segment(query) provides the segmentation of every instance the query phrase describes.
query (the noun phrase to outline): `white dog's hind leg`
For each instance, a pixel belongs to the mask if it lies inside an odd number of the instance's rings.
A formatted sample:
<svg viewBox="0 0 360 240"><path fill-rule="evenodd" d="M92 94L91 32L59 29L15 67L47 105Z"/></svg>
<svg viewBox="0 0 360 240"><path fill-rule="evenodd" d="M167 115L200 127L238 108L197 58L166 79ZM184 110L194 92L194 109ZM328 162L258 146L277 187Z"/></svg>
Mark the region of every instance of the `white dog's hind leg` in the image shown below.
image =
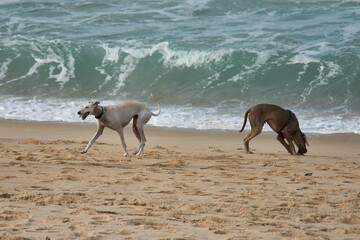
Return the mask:
<svg viewBox="0 0 360 240"><path fill-rule="evenodd" d="M135 155L141 156L140 155L145 145L146 139L144 132L144 128L145 124L149 121L152 116L152 115L151 111L147 110L148 111L144 111L138 115L138 118L136 122L136 127L140 136L139 142L140 142L139 146L138 147L134 152L134 156Z"/></svg>
<svg viewBox="0 0 360 240"><path fill-rule="evenodd" d="M139 132L137 126L137 118L139 117L135 116L133 119L132 129L135 135L139 142L141 141L140 133Z"/></svg>
<svg viewBox="0 0 360 240"><path fill-rule="evenodd" d="M143 125L142 123L138 122L136 126L140 135L140 143L138 147L134 152L134 156L135 155L141 156L140 155L145 145L146 139L144 132Z"/></svg>

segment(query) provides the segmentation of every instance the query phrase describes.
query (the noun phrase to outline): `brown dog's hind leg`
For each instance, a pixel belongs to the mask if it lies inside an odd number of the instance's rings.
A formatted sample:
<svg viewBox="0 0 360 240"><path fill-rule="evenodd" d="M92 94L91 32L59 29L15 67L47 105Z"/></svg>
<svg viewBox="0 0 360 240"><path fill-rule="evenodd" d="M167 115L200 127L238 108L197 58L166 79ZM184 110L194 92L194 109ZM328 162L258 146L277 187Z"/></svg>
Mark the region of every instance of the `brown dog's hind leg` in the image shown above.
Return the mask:
<svg viewBox="0 0 360 240"><path fill-rule="evenodd" d="M252 154L253 152L252 153L249 149L249 143L251 139L252 139L261 133L262 129L263 128L259 128L257 129L252 129L250 133L244 138L243 142L245 147L246 153Z"/></svg>
<svg viewBox="0 0 360 240"><path fill-rule="evenodd" d="M260 115L255 112L251 111L248 116L251 127L251 131L243 140L246 152L247 153L252 153L249 149L249 141L258 135L262 132L262 129L265 123L265 121L264 116Z"/></svg>

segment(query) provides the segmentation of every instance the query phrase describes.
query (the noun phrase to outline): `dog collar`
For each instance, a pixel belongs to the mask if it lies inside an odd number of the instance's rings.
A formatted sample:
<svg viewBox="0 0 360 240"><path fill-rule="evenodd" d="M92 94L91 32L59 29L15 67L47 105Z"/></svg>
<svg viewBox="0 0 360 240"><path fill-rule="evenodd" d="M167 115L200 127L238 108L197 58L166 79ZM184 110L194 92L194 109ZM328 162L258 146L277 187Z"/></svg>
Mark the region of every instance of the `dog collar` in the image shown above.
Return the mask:
<svg viewBox="0 0 360 240"><path fill-rule="evenodd" d="M102 107L102 113L99 115L94 117L97 119L103 119L101 118L105 115L106 109L104 106L100 106Z"/></svg>
<svg viewBox="0 0 360 240"><path fill-rule="evenodd" d="M284 129L290 122L292 120L293 114L290 110L286 110L289 112L289 117L287 121L283 127L277 132L279 135L283 136L282 132Z"/></svg>

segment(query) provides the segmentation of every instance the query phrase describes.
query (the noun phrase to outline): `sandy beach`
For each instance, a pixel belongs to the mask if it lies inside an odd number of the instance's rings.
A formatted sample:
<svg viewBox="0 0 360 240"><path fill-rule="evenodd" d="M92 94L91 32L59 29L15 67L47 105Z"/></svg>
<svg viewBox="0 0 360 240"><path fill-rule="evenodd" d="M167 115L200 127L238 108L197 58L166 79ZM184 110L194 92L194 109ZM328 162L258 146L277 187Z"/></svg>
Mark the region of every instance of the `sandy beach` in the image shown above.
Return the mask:
<svg viewBox="0 0 360 240"><path fill-rule="evenodd" d="M271 132L263 133L249 143L255 154L244 154L242 140L246 134L233 131L205 131L170 129L146 126L147 143L142 156L123 157L119 136L114 131L107 129L87 154L79 154L96 131L96 124L78 124L44 123L0 120L0 239L210 239L360 239L360 134L308 135L310 146L305 156L291 156L276 140L276 134ZM127 127L125 134L129 152L134 150L138 143L131 130Z"/></svg>

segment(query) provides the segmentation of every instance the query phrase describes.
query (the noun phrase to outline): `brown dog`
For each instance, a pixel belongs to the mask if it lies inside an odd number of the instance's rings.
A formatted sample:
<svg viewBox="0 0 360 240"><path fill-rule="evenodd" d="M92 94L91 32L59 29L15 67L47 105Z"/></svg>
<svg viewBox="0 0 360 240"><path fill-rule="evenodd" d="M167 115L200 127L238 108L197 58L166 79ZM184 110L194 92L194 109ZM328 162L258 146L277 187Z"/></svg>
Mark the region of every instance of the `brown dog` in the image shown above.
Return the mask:
<svg viewBox="0 0 360 240"><path fill-rule="evenodd" d="M307 152L306 145L310 146L307 141L306 135L301 132L297 118L290 110L286 110L278 106L270 104L259 104L247 110L242 128L239 132L243 131L247 121L247 117L249 117L251 127L251 131L243 140L245 148L247 153L253 153L249 149L249 143L251 139L252 139L261 133L264 124L267 123L274 131L278 133L277 139L287 150L291 155L296 155L295 148L292 139L299 149L298 152L299 155L303 155ZM288 143L284 140L286 139Z"/></svg>

